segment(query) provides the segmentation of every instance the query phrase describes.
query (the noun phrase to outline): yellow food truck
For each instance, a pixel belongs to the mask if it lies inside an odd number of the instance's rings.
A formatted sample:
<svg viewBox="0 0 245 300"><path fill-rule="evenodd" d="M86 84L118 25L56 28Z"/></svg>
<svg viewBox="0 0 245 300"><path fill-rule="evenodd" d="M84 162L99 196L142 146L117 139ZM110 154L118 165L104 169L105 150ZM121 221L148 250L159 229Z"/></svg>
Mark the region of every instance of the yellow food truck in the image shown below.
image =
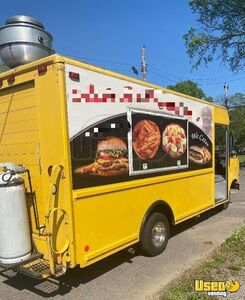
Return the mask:
<svg viewBox="0 0 245 300"><path fill-rule="evenodd" d="M145 82L55 54L9 70L0 75L0 239L0 263L2 267L12 268L29 276L40 278L59 276L78 265L82 268L94 263L120 250L139 243L143 253L152 257L163 252L167 244L171 226L191 218L217 206L228 205L231 183L229 157L229 117L226 108ZM222 158L215 150L222 146Z"/></svg>

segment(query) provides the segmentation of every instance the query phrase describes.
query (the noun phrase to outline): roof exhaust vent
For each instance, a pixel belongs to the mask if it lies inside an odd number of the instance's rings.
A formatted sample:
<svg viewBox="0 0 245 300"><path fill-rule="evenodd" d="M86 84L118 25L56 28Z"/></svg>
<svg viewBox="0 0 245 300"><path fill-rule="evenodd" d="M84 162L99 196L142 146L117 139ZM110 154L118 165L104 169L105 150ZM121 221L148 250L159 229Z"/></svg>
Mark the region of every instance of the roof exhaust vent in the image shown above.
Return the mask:
<svg viewBox="0 0 245 300"><path fill-rule="evenodd" d="M14 16L7 19L4 26L0 27L0 56L2 60L7 67L12 68L34 61L54 53L54 50L52 44L53 39L51 35L46 31L42 23L36 19L31 17L22 15Z"/></svg>

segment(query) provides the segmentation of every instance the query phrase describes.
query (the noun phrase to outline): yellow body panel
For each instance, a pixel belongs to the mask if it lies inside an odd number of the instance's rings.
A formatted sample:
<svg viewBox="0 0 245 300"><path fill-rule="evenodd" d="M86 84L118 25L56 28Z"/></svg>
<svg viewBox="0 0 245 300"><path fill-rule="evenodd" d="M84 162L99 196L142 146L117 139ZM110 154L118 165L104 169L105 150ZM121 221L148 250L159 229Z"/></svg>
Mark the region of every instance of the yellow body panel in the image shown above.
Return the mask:
<svg viewBox="0 0 245 300"><path fill-rule="evenodd" d="M36 195L38 213L40 224L45 224L47 229L38 231L35 226L32 203L28 200L34 242L38 250L47 258L73 267L78 264L85 266L139 241L139 233L144 216L148 209L155 201L162 200L168 204L173 213L173 222L178 223L196 215L215 206L214 195L214 167L204 170L192 171L149 178L72 191L71 163L69 143L64 66L64 62L86 69L153 88L160 89L160 87L60 56L54 55L33 63L10 70L0 75L3 84L0 90L0 162L13 162L17 164L21 163L30 169L33 187ZM229 125L229 120L227 112L224 108L208 103L214 107L214 118L216 123ZM44 64L48 65L48 70L42 74L38 74L38 66ZM12 74L16 77L14 84L8 84L7 77ZM162 89L164 91L178 95L178 93ZM189 97L195 101L205 101ZM26 185L28 190L28 183L26 179Z"/></svg>
<svg viewBox="0 0 245 300"><path fill-rule="evenodd" d="M239 183L240 170L240 166L239 159L236 155L236 157L230 157L229 164L229 187L231 187L232 183L235 182Z"/></svg>
<svg viewBox="0 0 245 300"><path fill-rule="evenodd" d="M132 236L132 241L138 241L139 235L139 231L142 221L147 210L155 201L160 200L167 202L172 209L175 218L174 222L177 223L201 211L213 206L213 189L211 185L207 185L207 182L213 182L213 177L212 170L206 171L201 173L194 172L191 174L182 174L177 177L172 175L167 178L149 179L142 180L139 185L134 183L123 183L119 184L111 190L109 186L105 186L99 189L97 193L93 191L89 196L85 193L74 192L75 201L74 206L76 228L87 228L90 230L81 230L77 229L77 240L83 241L81 244L77 243L77 254L80 260L86 265L90 259L97 258L98 254L106 245L113 244L116 250L119 245L128 244L128 237ZM90 248L89 256L84 252L84 248L87 244ZM196 184L203 186L201 190L193 188ZM85 218L81 218L81 212L84 217ZM122 241L117 245L118 240Z"/></svg>

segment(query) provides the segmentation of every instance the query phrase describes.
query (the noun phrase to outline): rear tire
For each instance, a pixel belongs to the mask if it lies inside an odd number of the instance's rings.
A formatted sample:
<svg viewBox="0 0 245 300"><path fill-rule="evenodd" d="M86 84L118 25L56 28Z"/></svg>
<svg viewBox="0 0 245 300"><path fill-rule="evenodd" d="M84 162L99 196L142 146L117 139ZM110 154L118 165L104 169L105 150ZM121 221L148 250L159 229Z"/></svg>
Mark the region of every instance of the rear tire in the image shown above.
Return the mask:
<svg viewBox="0 0 245 300"><path fill-rule="evenodd" d="M156 212L151 215L147 221L147 222L144 227L141 238L141 249L143 253L147 256L155 256L161 254L165 249L168 242L170 230L169 225L168 218L167 220L166 216L161 213Z"/></svg>
<svg viewBox="0 0 245 300"><path fill-rule="evenodd" d="M229 201L221 205L222 209L223 210L224 210L228 209L230 202Z"/></svg>
<svg viewBox="0 0 245 300"><path fill-rule="evenodd" d="M225 202L227 203L222 204L222 210L226 210L228 208L231 201L231 191L229 191L229 201Z"/></svg>

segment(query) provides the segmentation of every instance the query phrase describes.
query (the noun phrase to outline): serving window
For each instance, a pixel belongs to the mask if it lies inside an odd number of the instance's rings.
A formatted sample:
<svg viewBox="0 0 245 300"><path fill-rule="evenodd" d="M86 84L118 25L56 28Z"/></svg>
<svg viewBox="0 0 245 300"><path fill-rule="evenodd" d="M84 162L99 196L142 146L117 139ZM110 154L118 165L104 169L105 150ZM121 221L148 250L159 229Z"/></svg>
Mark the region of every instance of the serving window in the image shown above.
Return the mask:
<svg viewBox="0 0 245 300"><path fill-rule="evenodd" d="M174 170L183 169L188 168L188 120L183 118L161 113L129 108L127 114L128 121L130 125L130 130L128 134L129 164L129 175L136 175Z"/></svg>

